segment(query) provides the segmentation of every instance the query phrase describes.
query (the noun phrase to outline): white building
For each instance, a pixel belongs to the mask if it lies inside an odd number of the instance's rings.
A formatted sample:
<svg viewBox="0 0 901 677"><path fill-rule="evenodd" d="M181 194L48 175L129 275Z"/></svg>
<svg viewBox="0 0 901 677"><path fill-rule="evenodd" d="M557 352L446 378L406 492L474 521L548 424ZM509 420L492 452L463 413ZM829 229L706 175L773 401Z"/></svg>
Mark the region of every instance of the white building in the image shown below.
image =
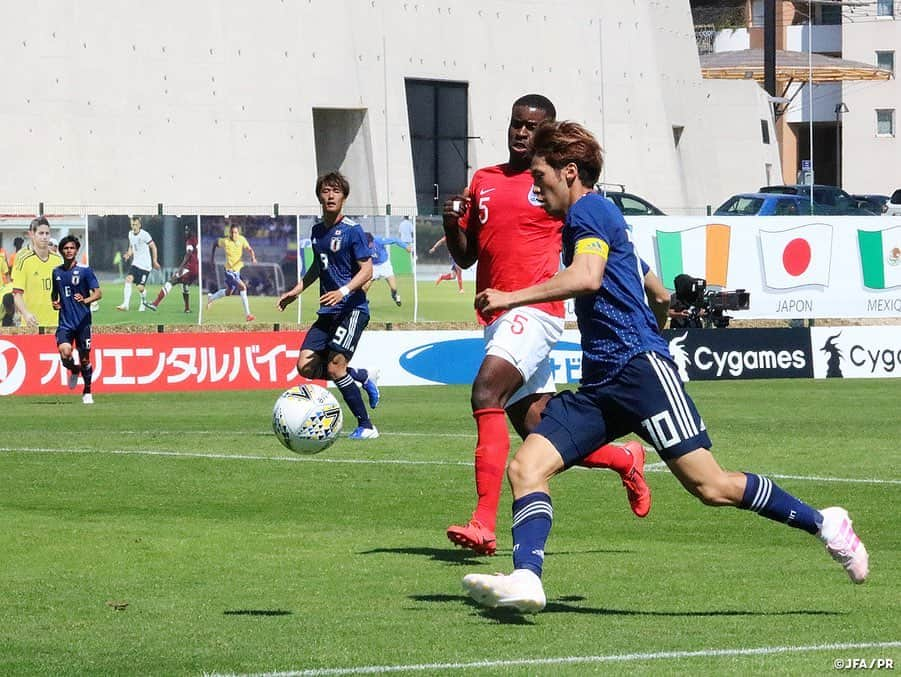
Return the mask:
<svg viewBox="0 0 901 677"><path fill-rule="evenodd" d="M892 71L894 76L890 81L874 83L849 83L843 86L842 99L848 109L841 117L843 130L843 186L851 193L883 193L891 196L892 191L901 187L901 141L898 127L901 108L901 83L898 79L901 53L901 2L880 0L867 6L849 8L842 26L843 54L845 58L866 62Z"/></svg>
<svg viewBox="0 0 901 677"><path fill-rule="evenodd" d="M754 82L702 81L688 2L676 0L486 0L477 4L461 0L262 0L156 1L46 0L37 4L0 0L0 91L0 149L9 169L0 175L0 207L7 211L33 210L42 201L47 211L140 212L165 204L167 212L269 212L277 202L283 211L317 211L313 190L317 173L338 168L351 179L353 211L427 211L434 198L460 189L477 167L506 160L506 128L512 100L528 92L544 93L556 103L560 117L581 121L594 130L607 150L605 180L621 183L672 213L695 213L735 192L780 178L777 144L762 141L760 125L771 118L765 94Z"/></svg>
<svg viewBox="0 0 901 677"><path fill-rule="evenodd" d="M901 3L897 0L848 0L844 3L833 0L776 0L777 49L799 56L810 53L840 58L850 63L844 75L831 74L822 81L815 75L811 87L803 76L779 81L777 95L790 101L778 105L777 126L782 158L782 171L787 182L792 183L804 160L812 158L817 183L840 185L852 193L889 194L901 186L901 148L897 136L897 110L901 108L901 86L896 79L873 81L852 79L861 76L861 64L896 73L895 52L901 44ZM747 25L717 31L712 40L704 36L714 52L732 52L763 46L764 0L747 0L745 10ZM850 78L843 82L834 81L840 77ZM813 134L813 153L810 139Z"/></svg>

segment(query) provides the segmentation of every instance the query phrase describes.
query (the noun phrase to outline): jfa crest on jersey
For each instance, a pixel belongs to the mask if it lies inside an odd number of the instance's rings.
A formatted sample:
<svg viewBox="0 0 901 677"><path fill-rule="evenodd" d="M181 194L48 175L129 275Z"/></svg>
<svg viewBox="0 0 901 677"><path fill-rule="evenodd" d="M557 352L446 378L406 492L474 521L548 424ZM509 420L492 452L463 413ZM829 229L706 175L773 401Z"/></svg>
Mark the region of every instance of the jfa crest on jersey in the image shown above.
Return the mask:
<svg viewBox="0 0 901 677"><path fill-rule="evenodd" d="M341 229L336 229L330 241L330 250L336 253L340 251L341 249L342 238L341 237L342 233Z"/></svg>

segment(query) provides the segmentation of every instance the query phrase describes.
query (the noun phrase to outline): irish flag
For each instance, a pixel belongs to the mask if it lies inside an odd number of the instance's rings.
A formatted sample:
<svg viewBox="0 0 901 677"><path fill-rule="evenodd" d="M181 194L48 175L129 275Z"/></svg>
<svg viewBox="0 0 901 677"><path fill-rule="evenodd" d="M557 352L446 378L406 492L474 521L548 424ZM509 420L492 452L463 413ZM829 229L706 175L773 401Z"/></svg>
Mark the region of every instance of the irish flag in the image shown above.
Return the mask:
<svg viewBox="0 0 901 677"><path fill-rule="evenodd" d="M879 231L866 231L858 230L858 239L864 287L874 289L887 289L901 286L901 225Z"/></svg>
<svg viewBox="0 0 901 677"><path fill-rule="evenodd" d="M786 289L809 285L817 285L828 286L831 261L832 233L832 226L827 224L810 224L799 227L780 231L759 231L765 282L766 286L773 289Z"/></svg>
<svg viewBox="0 0 901 677"><path fill-rule="evenodd" d="M730 227L722 224L710 224L677 232L656 231L657 250L660 263L660 279L667 288L672 289L674 277L682 273L706 279L708 285L725 287L727 278L730 242Z"/></svg>

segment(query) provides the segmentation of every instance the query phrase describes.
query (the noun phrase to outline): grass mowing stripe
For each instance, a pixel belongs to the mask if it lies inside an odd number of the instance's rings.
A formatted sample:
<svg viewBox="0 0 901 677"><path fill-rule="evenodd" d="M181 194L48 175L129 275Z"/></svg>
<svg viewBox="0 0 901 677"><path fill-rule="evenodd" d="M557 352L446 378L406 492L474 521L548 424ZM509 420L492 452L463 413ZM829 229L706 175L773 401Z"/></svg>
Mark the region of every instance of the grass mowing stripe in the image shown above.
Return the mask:
<svg viewBox="0 0 901 677"><path fill-rule="evenodd" d="M428 461L405 459L355 459L309 456L262 456L243 454L225 454L155 450L102 450L84 449L22 448L0 447L0 453L38 453L61 454L99 454L137 456L151 456L262 461L309 462L347 464L383 465L438 466L472 466L470 461L458 461L436 460ZM794 475L771 473L763 473L768 477L778 479L786 479L802 481L892 485L901 485L901 480L869 478L850 478ZM646 466L645 472L668 472L664 463Z"/></svg>
<svg viewBox="0 0 901 677"><path fill-rule="evenodd" d="M696 658L773 655L810 652L897 648L901 646L901 641L865 643L841 643L801 646L788 646L660 652L624 654L601 656L577 656L550 658L499 660L464 663L436 663L415 665L365 666L354 668L317 669L293 671L256 673L245 675L204 673L205 677L325 677L393 672L419 672L429 670L459 670L502 667L582 664Z"/></svg>
<svg viewBox="0 0 901 677"><path fill-rule="evenodd" d="M307 462L349 464L386 465L460 466L471 466L472 462L456 461L425 461L401 459L363 459L329 458L310 456L261 456L242 454L225 454L155 450L111 450L32 448L8 448L0 447L0 453L37 453L60 454L87 454L139 456L175 457L226 460L276 461L295 462Z"/></svg>

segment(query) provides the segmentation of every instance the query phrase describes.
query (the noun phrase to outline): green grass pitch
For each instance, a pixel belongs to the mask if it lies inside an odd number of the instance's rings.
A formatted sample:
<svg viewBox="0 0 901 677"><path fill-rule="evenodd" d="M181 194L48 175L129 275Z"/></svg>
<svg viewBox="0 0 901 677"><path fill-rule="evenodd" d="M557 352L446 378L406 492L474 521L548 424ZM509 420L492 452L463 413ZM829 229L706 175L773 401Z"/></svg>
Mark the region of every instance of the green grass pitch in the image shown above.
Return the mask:
<svg viewBox="0 0 901 677"><path fill-rule="evenodd" d="M509 491L501 498L498 557L478 557L452 547L443 536L447 525L467 518L475 500L471 463L474 434L466 387L385 388L374 419L383 434L378 440L354 443L344 438L319 456L299 457L282 448L268 428L274 391L96 396L96 405L85 408L77 395L2 398L5 439L0 444L0 675L368 674L386 669L403 674L531 675L638 674L827 675L838 658L901 659L901 532L898 521L901 477L897 447L899 383L889 380L692 383L689 388L707 422L721 465L763 473L814 506L845 505L871 554L871 580L854 587L813 537L740 510L706 508L689 496L649 453L654 506L646 520L633 518L615 474L574 469L551 481L556 516L544 567L548 608L534 617L482 610L467 599L459 583L465 573L510 570Z"/></svg>

